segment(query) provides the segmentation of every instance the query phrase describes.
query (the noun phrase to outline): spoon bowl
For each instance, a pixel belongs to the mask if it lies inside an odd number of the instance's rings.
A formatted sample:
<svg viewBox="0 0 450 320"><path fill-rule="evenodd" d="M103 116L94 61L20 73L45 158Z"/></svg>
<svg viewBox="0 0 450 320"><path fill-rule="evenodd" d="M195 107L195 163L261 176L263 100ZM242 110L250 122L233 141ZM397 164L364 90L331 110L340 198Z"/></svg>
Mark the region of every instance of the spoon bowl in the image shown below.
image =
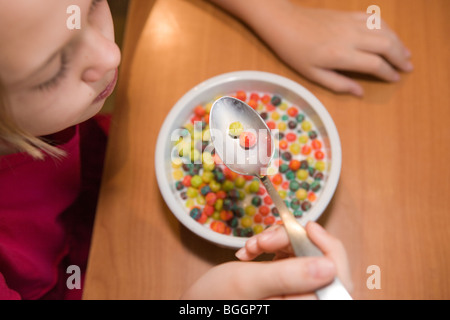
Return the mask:
<svg viewBox="0 0 450 320"><path fill-rule="evenodd" d="M215 151L226 165L233 171L239 174L245 175L262 176L266 175L275 151L274 141L271 135L270 130L265 122L255 110L240 100L232 97L225 96L215 101L210 112L210 119L209 123L210 127L211 139L214 145ZM229 134L230 125L234 123L238 123L242 125L244 132L248 132L256 137L256 144L251 148L245 148L240 146L240 141L239 137Z"/></svg>

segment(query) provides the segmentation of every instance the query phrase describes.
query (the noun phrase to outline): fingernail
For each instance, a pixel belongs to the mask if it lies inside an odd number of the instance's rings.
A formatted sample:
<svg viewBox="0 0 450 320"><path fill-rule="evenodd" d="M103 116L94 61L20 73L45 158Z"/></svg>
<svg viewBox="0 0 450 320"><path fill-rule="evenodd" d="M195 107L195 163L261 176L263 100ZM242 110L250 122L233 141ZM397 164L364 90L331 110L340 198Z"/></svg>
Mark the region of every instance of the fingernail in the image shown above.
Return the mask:
<svg viewBox="0 0 450 320"><path fill-rule="evenodd" d="M315 222L312 221L307 223L312 225L310 226L312 227L314 231L313 232L317 234L325 234L326 232L326 230L319 224Z"/></svg>
<svg viewBox="0 0 450 320"><path fill-rule="evenodd" d="M408 71L409 72L413 70L414 68L413 64L409 61L405 66L405 71Z"/></svg>
<svg viewBox="0 0 450 320"><path fill-rule="evenodd" d="M359 86L355 86L350 89L350 93L359 97L362 97L364 93L363 89L361 89L363 88Z"/></svg>
<svg viewBox="0 0 450 320"><path fill-rule="evenodd" d="M318 258L311 260L308 266L308 270L311 277L318 278L323 278L328 277L333 274L335 273L335 267L333 262L327 258L320 257L322 258Z"/></svg>
<svg viewBox="0 0 450 320"><path fill-rule="evenodd" d="M246 250L244 246L243 248L239 249L235 254L235 255L239 260L243 260L244 259L246 255Z"/></svg>
<svg viewBox="0 0 450 320"><path fill-rule="evenodd" d="M408 59L411 55L411 53L409 49L405 48L404 49L404 54Z"/></svg>
<svg viewBox="0 0 450 320"><path fill-rule="evenodd" d="M400 75L397 73L395 73L392 77L392 81L394 81L395 82L400 80Z"/></svg>
<svg viewBox="0 0 450 320"><path fill-rule="evenodd" d="M253 252L257 250L257 241L256 237L253 237L248 240L247 241L245 247L251 252Z"/></svg>

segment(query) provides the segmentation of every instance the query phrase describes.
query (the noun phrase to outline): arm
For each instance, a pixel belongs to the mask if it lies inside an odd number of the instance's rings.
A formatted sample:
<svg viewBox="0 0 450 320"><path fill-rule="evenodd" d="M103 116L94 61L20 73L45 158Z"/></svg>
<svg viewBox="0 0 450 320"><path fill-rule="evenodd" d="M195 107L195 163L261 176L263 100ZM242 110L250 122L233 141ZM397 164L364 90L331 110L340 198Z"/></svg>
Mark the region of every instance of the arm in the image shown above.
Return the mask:
<svg viewBox="0 0 450 320"><path fill-rule="evenodd" d="M364 12L345 12L303 7L292 3L288 0L209 0L242 20L260 36L282 60L304 76L315 82L336 92L348 92L359 96L363 96L363 89L357 82L343 75L337 71L349 71L369 74L386 81L394 82L399 80L400 76L398 71L411 72L413 67L409 60L410 53L391 29L383 22L380 30L369 30L366 25L368 15Z"/></svg>

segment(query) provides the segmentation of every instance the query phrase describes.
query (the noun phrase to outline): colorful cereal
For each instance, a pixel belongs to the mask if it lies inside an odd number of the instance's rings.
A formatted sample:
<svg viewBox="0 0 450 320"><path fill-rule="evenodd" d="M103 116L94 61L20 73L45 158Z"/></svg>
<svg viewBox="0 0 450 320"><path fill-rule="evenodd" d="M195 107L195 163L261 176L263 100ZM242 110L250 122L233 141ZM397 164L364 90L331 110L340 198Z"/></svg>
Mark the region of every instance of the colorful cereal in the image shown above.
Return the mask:
<svg viewBox="0 0 450 320"><path fill-rule="evenodd" d="M270 197L257 178L250 176L242 176L225 167L211 146L208 120L212 103L195 106L192 113L180 131L180 139L174 144L180 158L173 160L171 164L174 189L187 209L188 214L196 221L219 233L242 237L248 237L261 232L270 225L281 223L278 211ZM306 116L300 108L284 100L281 96L258 92L247 92L241 89L233 95L248 104L260 114L274 134L277 150L274 162L278 170L270 178L276 190L296 217L306 216L320 196L327 174L328 158L319 132L311 119ZM241 147L247 149L254 147L256 143L256 137L253 133L245 131L241 123L237 121L230 123L228 134L238 140ZM190 136L195 141L189 141Z"/></svg>

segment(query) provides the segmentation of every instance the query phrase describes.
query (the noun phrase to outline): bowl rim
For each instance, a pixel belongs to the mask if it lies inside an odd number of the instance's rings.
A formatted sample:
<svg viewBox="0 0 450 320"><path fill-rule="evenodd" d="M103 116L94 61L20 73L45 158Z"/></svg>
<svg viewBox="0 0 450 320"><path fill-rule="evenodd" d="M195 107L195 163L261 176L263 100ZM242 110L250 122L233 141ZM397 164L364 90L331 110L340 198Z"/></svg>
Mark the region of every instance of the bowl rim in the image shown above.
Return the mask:
<svg viewBox="0 0 450 320"><path fill-rule="evenodd" d="M319 116L328 134L332 156L332 165L325 185L319 200L301 223L305 224L309 221L314 221L318 219L326 208L334 195L340 176L342 160L342 153L339 135L335 124L326 108L311 92L297 82L276 74L260 71L236 71L217 75L198 84L183 95L170 110L161 126L158 136L155 152L155 167L157 182L161 193L169 209L182 224L194 233L203 238L220 246L237 249L243 247L248 238L220 234L208 228L191 218L180 204L170 186L166 174L165 148L169 146L167 142L170 135L169 131L176 120L179 112L183 110L186 105L199 94L225 83L245 80L266 82L289 90L304 99Z"/></svg>

